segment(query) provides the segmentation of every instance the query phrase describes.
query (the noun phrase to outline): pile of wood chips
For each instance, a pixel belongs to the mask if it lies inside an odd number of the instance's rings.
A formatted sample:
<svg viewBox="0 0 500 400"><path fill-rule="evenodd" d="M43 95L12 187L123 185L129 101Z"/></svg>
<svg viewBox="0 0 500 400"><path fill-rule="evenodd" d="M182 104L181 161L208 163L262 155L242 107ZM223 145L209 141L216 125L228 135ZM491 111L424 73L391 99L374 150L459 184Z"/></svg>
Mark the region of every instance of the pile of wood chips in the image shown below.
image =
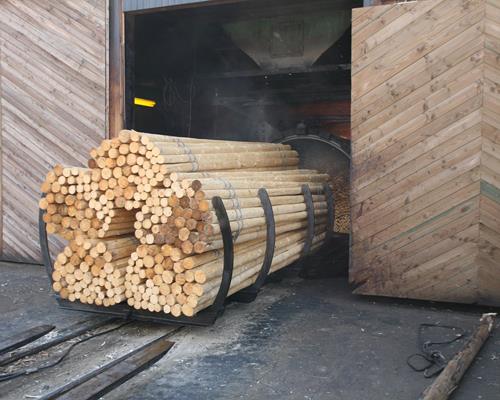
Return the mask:
<svg viewBox="0 0 500 400"><path fill-rule="evenodd" d="M259 188L266 188L270 197L276 222L276 243L271 272L286 266L300 258L307 234L307 212L300 186L308 184L313 195L315 229L312 250L319 248L325 241L328 213L323 184L330 184L330 177L313 170L298 169L299 155L287 145L279 144L181 138L123 130L117 138L103 141L98 148L90 150L89 168L55 166L47 175L41 189L45 195L40 201L48 231L69 241L63 252L58 255L54 263L53 288L62 298L89 304L109 306L123 302L136 309L190 316L212 304L220 286L223 264L220 228L211 201L214 196L222 197L230 221L235 247L234 269L229 295L253 284L262 266L266 243L266 222L258 194ZM348 195L336 200L336 227L348 231L349 222L345 219ZM338 197L339 189L332 188Z"/></svg>

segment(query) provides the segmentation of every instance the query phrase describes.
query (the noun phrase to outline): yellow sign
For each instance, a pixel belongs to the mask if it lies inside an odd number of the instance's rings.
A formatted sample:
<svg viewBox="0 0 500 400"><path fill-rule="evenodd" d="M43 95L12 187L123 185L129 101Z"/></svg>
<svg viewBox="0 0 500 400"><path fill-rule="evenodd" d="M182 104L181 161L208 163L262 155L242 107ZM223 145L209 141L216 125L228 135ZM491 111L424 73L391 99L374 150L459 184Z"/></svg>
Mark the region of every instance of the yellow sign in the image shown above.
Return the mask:
<svg viewBox="0 0 500 400"><path fill-rule="evenodd" d="M153 100L145 99L136 97L135 99L134 97L134 104L137 105L147 107L154 107L156 104L157 103Z"/></svg>

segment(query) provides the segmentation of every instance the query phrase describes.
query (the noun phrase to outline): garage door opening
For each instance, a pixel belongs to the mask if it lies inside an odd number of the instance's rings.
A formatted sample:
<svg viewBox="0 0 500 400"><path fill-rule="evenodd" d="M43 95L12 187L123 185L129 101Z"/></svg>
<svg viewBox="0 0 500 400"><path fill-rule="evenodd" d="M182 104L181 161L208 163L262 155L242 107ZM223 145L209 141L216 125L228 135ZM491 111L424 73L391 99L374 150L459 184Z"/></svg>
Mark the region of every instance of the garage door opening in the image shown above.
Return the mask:
<svg viewBox="0 0 500 400"><path fill-rule="evenodd" d="M328 173L332 177L336 207L334 243L312 261L310 267L319 271L347 272L350 224L348 199L350 159L350 85L351 7L358 5L349 4L341 8L332 2L310 1L306 2L273 2L272 6L257 2L203 6L175 9L166 8L140 13L126 13L126 52L126 127L140 131L186 137L287 143L300 153L301 167Z"/></svg>

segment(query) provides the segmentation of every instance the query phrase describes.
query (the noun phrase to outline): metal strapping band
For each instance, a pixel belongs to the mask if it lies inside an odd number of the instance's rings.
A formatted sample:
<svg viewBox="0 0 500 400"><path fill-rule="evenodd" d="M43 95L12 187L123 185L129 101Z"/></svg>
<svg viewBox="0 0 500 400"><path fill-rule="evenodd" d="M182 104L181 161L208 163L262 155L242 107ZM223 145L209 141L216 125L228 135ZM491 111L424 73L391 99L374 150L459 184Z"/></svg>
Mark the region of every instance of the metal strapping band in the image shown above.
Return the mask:
<svg viewBox="0 0 500 400"><path fill-rule="evenodd" d="M184 143L181 139L177 138L174 139L174 140L178 147L182 149L183 153L188 156L192 166L192 171L195 172L199 170L199 166L198 161L196 157L193 153L190 147Z"/></svg>
<svg viewBox="0 0 500 400"><path fill-rule="evenodd" d="M199 170L199 166L198 161L196 157L193 153L188 153L189 158L192 165L192 170L195 172Z"/></svg>
<svg viewBox="0 0 500 400"><path fill-rule="evenodd" d="M230 195L230 199L234 208L236 214L236 218L237 228L233 233L233 241L236 241L240 234L243 227L243 215L241 209L241 205L238 196L237 196L234 188L230 182L223 178L215 178L216 180L221 182L224 184L224 188L229 191Z"/></svg>

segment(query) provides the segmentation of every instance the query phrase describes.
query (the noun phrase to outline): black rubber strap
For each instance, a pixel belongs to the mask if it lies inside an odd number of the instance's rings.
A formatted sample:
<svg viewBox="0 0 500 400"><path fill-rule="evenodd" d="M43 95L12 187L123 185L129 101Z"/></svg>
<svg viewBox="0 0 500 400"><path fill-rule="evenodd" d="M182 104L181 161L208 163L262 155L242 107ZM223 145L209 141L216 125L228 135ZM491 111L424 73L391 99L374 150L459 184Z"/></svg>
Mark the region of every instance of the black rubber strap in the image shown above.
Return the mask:
<svg viewBox="0 0 500 400"><path fill-rule="evenodd" d="M259 274L252 288L257 291L259 290L264 283L268 275L272 262L274 256L276 236L274 215L272 205L267 190L262 188L257 192L263 208L266 221L266 248L263 263Z"/></svg>
<svg viewBox="0 0 500 400"><path fill-rule="evenodd" d="M48 238L46 228L46 224L43 218L46 212L45 210L39 208L39 234L40 246L42 257L43 263L49 278L50 285L52 286L52 281L53 265L49 249ZM45 194L42 194L42 198L45 198Z"/></svg>
<svg viewBox="0 0 500 400"><path fill-rule="evenodd" d="M212 200L213 207L217 216L221 232L223 243L224 252L223 257L223 266L222 277L220 287L212 307L213 311L218 314L222 312L224 308L224 304L229 290L232 278L234 259L234 251L232 235L229 219L221 197L215 196Z"/></svg>

